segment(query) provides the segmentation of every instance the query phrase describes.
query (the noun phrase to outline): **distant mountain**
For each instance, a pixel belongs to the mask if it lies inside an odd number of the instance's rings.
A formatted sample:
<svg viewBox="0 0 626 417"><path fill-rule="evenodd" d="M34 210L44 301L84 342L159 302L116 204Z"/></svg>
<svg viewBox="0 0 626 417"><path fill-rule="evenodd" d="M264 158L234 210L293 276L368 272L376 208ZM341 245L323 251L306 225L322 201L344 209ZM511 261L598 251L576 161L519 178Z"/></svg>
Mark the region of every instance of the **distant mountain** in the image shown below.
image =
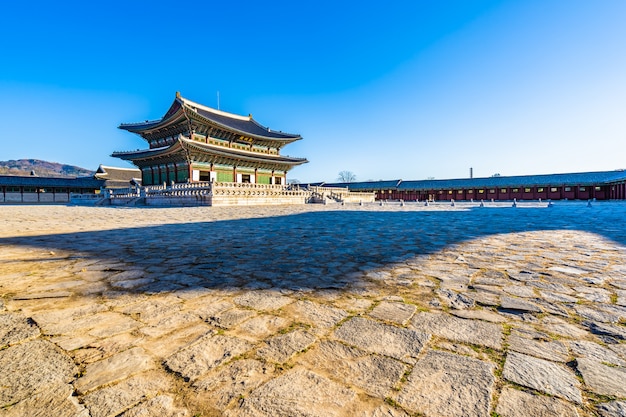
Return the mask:
<svg viewBox="0 0 626 417"><path fill-rule="evenodd" d="M33 170L37 176L44 177L77 177L92 176L94 171L75 166L34 159L21 159L19 160L0 161L0 175L14 175L29 176Z"/></svg>

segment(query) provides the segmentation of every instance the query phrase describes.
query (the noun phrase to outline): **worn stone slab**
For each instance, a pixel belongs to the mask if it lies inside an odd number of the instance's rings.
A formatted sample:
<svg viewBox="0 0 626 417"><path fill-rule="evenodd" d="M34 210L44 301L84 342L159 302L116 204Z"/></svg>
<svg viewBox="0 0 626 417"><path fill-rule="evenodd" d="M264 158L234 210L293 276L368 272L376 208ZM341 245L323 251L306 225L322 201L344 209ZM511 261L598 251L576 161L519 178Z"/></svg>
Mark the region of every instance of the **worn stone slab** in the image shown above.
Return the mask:
<svg viewBox="0 0 626 417"><path fill-rule="evenodd" d="M350 389L308 370L300 368L295 368L252 391L248 397L244 398L240 408L233 410L228 410L223 414L228 417L341 417L354 414L355 403L357 399L356 393Z"/></svg>
<svg viewBox="0 0 626 417"><path fill-rule="evenodd" d="M532 298L536 296L535 291L533 287L522 285L507 285L502 288L504 292L511 295L519 297L528 298Z"/></svg>
<svg viewBox="0 0 626 417"><path fill-rule="evenodd" d="M3 314L0 314L0 348L39 337L40 331L35 322L31 319L17 313L7 313Z"/></svg>
<svg viewBox="0 0 626 417"><path fill-rule="evenodd" d="M102 360L88 365L84 375L75 381L75 386L78 391L83 394L104 385L110 384L124 379L134 374L148 370L154 367L155 365L151 357L140 347L135 347Z"/></svg>
<svg viewBox="0 0 626 417"><path fill-rule="evenodd" d="M316 340L315 336L306 331L299 329L287 333L275 336L270 338L265 341L265 346L257 350L257 355L267 360L275 362L282 363L286 361L294 355L312 345Z"/></svg>
<svg viewBox="0 0 626 417"><path fill-rule="evenodd" d="M508 352L503 371L503 377L511 382L566 399L579 404L583 402L579 384L573 373L563 365L559 365L552 362L515 352Z"/></svg>
<svg viewBox="0 0 626 417"><path fill-rule="evenodd" d="M356 317L347 321L338 329L334 333L334 337L344 342L370 352L381 354L405 361L414 362L413 358L417 357L430 338L429 334L421 333L411 329L401 328L376 322L372 320Z"/></svg>
<svg viewBox="0 0 626 417"><path fill-rule="evenodd" d="M417 309L417 306L398 302L383 301L372 310L369 315L375 319L393 322L402 325L406 325L411 318L415 313Z"/></svg>
<svg viewBox="0 0 626 417"><path fill-rule="evenodd" d="M363 410L362 414L359 415L359 417L412 417L408 413L398 408L391 407L390 405L384 404L372 410Z"/></svg>
<svg viewBox="0 0 626 417"><path fill-rule="evenodd" d="M164 364L168 369L179 374L187 380L194 380L206 373L215 367L249 350L251 346L249 342L233 337L209 334L204 336L197 341L175 353L166 360Z"/></svg>
<svg viewBox="0 0 626 417"><path fill-rule="evenodd" d="M553 303L557 302L564 303L576 303L578 300L578 298L568 295L557 292L547 291L540 291L541 298L548 302Z"/></svg>
<svg viewBox="0 0 626 417"><path fill-rule="evenodd" d="M173 354L180 349L191 344L205 335L216 333L208 325L202 323L183 328L160 337L153 339L146 339L137 343L142 347L156 357L160 359L164 359Z"/></svg>
<svg viewBox="0 0 626 417"><path fill-rule="evenodd" d="M614 325L609 324L590 321L584 321L582 324L587 327L588 327L591 332L597 335L608 336L620 340L626 340L626 326Z"/></svg>
<svg viewBox="0 0 626 417"><path fill-rule="evenodd" d="M606 289L594 287L578 286L573 288L576 292L576 296L580 298L591 302L598 303L611 303L611 292L607 291Z"/></svg>
<svg viewBox="0 0 626 417"><path fill-rule="evenodd" d="M73 380L78 370L71 358L60 352L56 346L40 338L0 350L0 367L2 374L0 385L0 408L19 402L36 394L56 389L61 385L67 384Z"/></svg>
<svg viewBox="0 0 626 417"><path fill-rule="evenodd" d="M275 376L273 365L268 363L253 359L243 359L235 361L208 373L204 376L200 378L193 384L193 388L201 395L210 406L218 410L223 411L233 402L238 401L251 391Z"/></svg>
<svg viewBox="0 0 626 417"><path fill-rule="evenodd" d="M626 366L626 360L621 359L615 352L594 342L582 340L578 340L576 341L570 341L569 346L574 356L578 358L583 357L600 362L607 363L624 367Z"/></svg>
<svg viewBox="0 0 626 417"><path fill-rule="evenodd" d="M467 296L473 299L477 304L490 307L499 306L500 304L500 294L491 292L483 291L473 291L467 293Z"/></svg>
<svg viewBox="0 0 626 417"><path fill-rule="evenodd" d="M252 317L256 314L254 311L244 309L234 308L219 313L211 317L206 321L213 325L224 329L228 329L239 324Z"/></svg>
<svg viewBox="0 0 626 417"><path fill-rule="evenodd" d="M594 392L601 395L605 395L621 397L626 397L626 368L615 366L609 366L595 360L586 358L577 358L577 367L583 378L585 385Z"/></svg>
<svg viewBox="0 0 626 417"><path fill-rule="evenodd" d="M253 292L248 292L240 296L234 298L234 302L239 305L245 307L249 307L257 310L266 311L272 311L280 308L295 301L294 299L284 296L279 293L271 291L251 291Z"/></svg>
<svg viewBox="0 0 626 417"><path fill-rule="evenodd" d="M461 310L471 308L473 308L475 304L475 300L463 294L453 291L449 289L442 289L436 291L443 304L450 308L455 309Z"/></svg>
<svg viewBox="0 0 626 417"><path fill-rule="evenodd" d="M408 366L400 361L383 356L370 353L354 347L350 347L335 341L324 341L317 346L309 350L300 357L298 362L322 375L327 375L336 380L341 380L350 386L356 386L371 395L384 399L398 383Z"/></svg>
<svg viewBox="0 0 626 417"><path fill-rule="evenodd" d="M541 318L540 322L542 326L545 331L561 336L572 339L576 339L584 337L589 334L586 330L582 328L577 325L570 323L560 318L551 316Z"/></svg>
<svg viewBox="0 0 626 417"><path fill-rule="evenodd" d="M186 327L196 322L200 322L200 318L196 315L189 312L180 312L176 311L164 317L150 325L141 327L138 331L145 335L154 338L161 337L169 333Z"/></svg>
<svg viewBox="0 0 626 417"><path fill-rule="evenodd" d="M424 357L417 362L407 380L396 399L401 406L411 412L420 413L430 416L489 416L492 393L495 381L493 373L495 366L490 363L467 357L440 351L429 351Z"/></svg>
<svg viewBox="0 0 626 417"><path fill-rule="evenodd" d="M160 395L140 404L120 415L120 417L150 417L154 416L165 417L191 417L191 413L187 410L176 406L172 397L168 395Z"/></svg>
<svg viewBox="0 0 626 417"><path fill-rule="evenodd" d="M538 417L551 417L555 416L564 417L580 417L575 407L568 403L557 398L530 394L526 392L511 388L504 387L498 401L498 405L495 412L502 417L525 417L529 416Z"/></svg>
<svg viewBox="0 0 626 417"><path fill-rule="evenodd" d="M542 341L534 340L515 335L510 335L507 340L509 346L509 350L556 362L561 362L566 363L569 359L569 354L566 346L557 341Z"/></svg>
<svg viewBox="0 0 626 417"><path fill-rule="evenodd" d="M597 404L596 409L601 417L621 417L626 416L626 401L612 401L607 403Z"/></svg>
<svg viewBox="0 0 626 417"><path fill-rule="evenodd" d="M133 376L117 384L94 391L88 394L83 397L83 402L91 414L91 417L114 417L145 400L146 397L151 397L156 396L159 392L166 391L169 387L169 383L162 374L155 372L149 372L142 374Z"/></svg>
<svg viewBox="0 0 626 417"><path fill-rule="evenodd" d="M415 329L422 332L435 334L440 337L459 342L468 343L491 347L495 349L501 349L502 345L502 328L499 324L490 323L480 320L462 319L443 313L434 313L422 312L413 317L412 322Z"/></svg>
<svg viewBox="0 0 626 417"><path fill-rule="evenodd" d="M285 311L291 314L295 320L311 325L313 327L312 331L316 333L322 333L333 327L339 322L348 316L348 313L342 309L309 301L299 300L285 307Z"/></svg>
<svg viewBox="0 0 626 417"><path fill-rule="evenodd" d="M609 311L593 306L578 305L574 307L577 314L586 319L592 321L606 323L616 323L620 321L621 315L613 312Z"/></svg>
<svg viewBox="0 0 626 417"><path fill-rule="evenodd" d="M288 326L290 322L287 318L264 314L263 314L251 318L238 326L229 333L245 339L253 340L254 341L265 338Z"/></svg>
<svg viewBox="0 0 626 417"><path fill-rule="evenodd" d="M503 323L507 321L507 319L501 315L488 310L479 309L481 310L475 310L453 310L449 313L457 317L465 319L482 320L494 323Z"/></svg>
<svg viewBox="0 0 626 417"><path fill-rule="evenodd" d="M500 296L500 307L505 310L514 310L523 312L534 313L541 313L543 310L537 305L525 299L518 298L505 296Z"/></svg>
<svg viewBox="0 0 626 417"><path fill-rule="evenodd" d="M59 383L58 385L54 385L45 390L28 397L21 401L8 407L0 409L0 415L3 417L47 417L51 416L58 417L90 417L89 412L83 405L78 402L77 398L73 396L74 389L71 385Z"/></svg>

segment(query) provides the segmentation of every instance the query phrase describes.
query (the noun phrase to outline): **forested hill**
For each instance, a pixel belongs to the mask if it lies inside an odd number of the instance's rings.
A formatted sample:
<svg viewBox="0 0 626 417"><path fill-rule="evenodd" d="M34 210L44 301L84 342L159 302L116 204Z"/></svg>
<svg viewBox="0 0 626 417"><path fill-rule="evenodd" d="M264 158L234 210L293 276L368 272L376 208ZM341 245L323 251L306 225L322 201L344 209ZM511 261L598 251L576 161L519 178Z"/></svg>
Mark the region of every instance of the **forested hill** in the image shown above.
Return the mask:
<svg viewBox="0 0 626 417"><path fill-rule="evenodd" d="M94 171L75 166L34 159L22 159L18 160L0 161L0 175L30 175L33 170L37 176L46 177L81 177L94 175Z"/></svg>

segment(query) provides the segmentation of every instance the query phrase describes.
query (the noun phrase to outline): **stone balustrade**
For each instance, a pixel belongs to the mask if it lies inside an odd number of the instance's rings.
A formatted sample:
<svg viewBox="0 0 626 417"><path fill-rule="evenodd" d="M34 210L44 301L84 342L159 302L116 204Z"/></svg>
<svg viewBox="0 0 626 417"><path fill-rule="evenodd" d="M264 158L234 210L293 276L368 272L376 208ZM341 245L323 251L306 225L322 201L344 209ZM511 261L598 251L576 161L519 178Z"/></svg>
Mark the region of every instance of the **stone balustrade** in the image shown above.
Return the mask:
<svg viewBox="0 0 626 417"><path fill-rule="evenodd" d="M233 206L238 205L268 205L277 204L290 205L322 202L327 196L337 202L369 202L374 201L374 193L351 193L347 188L325 187L312 187L312 189L301 189L297 186L247 183L219 182L196 182L192 183L179 183L105 190L98 199L105 200L105 204L118 205L211 205ZM78 204L82 204L79 198L72 200Z"/></svg>

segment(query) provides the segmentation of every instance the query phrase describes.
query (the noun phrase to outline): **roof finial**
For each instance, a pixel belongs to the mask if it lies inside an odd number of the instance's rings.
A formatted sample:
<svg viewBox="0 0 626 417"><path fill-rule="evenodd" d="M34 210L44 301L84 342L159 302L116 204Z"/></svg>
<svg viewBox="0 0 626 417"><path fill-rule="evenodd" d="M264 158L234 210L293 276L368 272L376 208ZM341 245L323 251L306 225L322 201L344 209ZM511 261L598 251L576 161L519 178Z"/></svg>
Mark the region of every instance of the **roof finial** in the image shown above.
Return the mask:
<svg viewBox="0 0 626 417"><path fill-rule="evenodd" d="M179 99L181 98L180 92L178 91L176 91L176 98Z"/></svg>

